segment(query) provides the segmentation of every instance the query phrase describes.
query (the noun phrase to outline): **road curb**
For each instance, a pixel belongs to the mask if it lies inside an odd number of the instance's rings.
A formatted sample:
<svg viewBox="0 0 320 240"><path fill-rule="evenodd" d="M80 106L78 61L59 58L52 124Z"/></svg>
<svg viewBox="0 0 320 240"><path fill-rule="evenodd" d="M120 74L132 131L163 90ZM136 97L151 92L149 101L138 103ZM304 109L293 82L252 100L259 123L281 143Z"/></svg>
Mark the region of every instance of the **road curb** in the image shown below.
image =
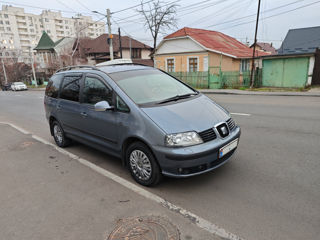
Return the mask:
<svg viewBox="0 0 320 240"><path fill-rule="evenodd" d="M203 91L199 90L201 93L206 94L212 94L231 95L243 95L268 96L290 96L309 97L320 97L320 92L319 94L301 93L289 93L287 92L283 93L279 92L241 92L223 91Z"/></svg>

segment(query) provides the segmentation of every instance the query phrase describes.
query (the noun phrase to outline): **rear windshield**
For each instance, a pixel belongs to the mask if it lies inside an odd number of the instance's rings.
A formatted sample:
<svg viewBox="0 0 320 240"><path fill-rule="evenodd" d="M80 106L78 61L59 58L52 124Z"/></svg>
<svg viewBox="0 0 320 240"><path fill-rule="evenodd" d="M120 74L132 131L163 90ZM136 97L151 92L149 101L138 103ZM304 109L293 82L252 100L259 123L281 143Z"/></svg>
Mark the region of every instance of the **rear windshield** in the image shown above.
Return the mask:
<svg viewBox="0 0 320 240"><path fill-rule="evenodd" d="M196 93L193 89L185 85L171 76L160 71L155 69L151 70L141 70L120 72L109 74L110 76L129 97L137 104L144 104L160 102L166 99L179 95L192 94Z"/></svg>
<svg viewBox="0 0 320 240"><path fill-rule="evenodd" d="M12 84L16 85L24 85L24 83L22 82L16 82Z"/></svg>

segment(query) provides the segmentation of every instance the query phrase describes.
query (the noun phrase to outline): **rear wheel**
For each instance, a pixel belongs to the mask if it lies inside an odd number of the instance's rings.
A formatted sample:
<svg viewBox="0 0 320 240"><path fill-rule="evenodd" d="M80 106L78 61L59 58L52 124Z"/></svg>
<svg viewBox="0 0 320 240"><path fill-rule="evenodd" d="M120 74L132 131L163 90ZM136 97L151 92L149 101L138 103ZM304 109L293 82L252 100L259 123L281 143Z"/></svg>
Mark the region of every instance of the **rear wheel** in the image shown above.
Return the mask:
<svg viewBox="0 0 320 240"><path fill-rule="evenodd" d="M159 183L162 177L161 173L160 168L155 158L149 148L144 144L140 142L133 142L128 148L126 152L126 158L130 172L135 181L145 186L153 186Z"/></svg>
<svg viewBox="0 0 320 240"><path fill-rule="evenodd" d="M53 136L56 143L59 147L65 147L69 145L71 141L70 139L66 137L62 127L61 126L57 121L53 121L51 125L52 129Z"/></svg>

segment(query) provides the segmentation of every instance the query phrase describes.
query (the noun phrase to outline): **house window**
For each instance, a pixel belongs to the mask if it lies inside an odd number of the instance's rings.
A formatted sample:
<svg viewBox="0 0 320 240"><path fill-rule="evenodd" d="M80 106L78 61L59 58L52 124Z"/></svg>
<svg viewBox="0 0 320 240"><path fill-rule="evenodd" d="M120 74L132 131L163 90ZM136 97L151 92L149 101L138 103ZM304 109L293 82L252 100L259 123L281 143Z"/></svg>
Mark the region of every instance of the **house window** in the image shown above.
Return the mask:
<svg viewBox="0 0 320 240"><path fill-rule="evenodd" d="M250 67L250 63L249 59L241 59L240 66L240 72L244 72L249 71Z"/></svg>
<svg viewBox="0 0 320 240"><path fill-rule="evenodd" d="M7 27L7 31L11 31L11 28L9 27Z"/></svg>
<svg viewBox="0 0 320 240"><path fill-rule="evenodd" d="M8 15L6 14L4 14L4 18L8 18Z"/></svg>
<svg viewBox="0 0 320 240"><path fill-rule="evenodd" d="M49 19L47 18L45 18L45 22L49 22Z"/></svg>
<svg viewBox="0 0 320 240"><path fill-rule="evenodd" d="M189 71L190 72L197 72L198 70L198 58L190 57L192 58L188 58L189 64L188 63L189 67L188 65L189 69L188 69Z"/></svg>
<svg viewBox="0 0 320 240"><path fill-rule="evenodd" d="M131 58L141 58L141 49L137 48L133 48L131 52Z"/></svg>
<svg viewBox="0 0 320 240"><path fill-rule="evenodd" d="M175 70L174 59L172 58L170 59L165 60L167 61L167 72L174 72Z"/></svg>

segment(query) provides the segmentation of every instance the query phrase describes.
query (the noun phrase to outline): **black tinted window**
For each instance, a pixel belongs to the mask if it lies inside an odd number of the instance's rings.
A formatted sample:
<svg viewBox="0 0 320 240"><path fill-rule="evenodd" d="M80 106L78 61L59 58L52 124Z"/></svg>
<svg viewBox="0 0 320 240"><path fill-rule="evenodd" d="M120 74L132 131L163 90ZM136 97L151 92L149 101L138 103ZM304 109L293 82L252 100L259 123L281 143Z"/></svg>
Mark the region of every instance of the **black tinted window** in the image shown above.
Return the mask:
<svg viewBox="0 0 320 240"><path fill-rule="evenodd" d="M58 97L59 87L61 82L62 76L63 75L55 75L51 77L47 85L45 95L49 97L56 98Z"/></svg>
<svg viewBox="0 0 320 240"><path fill-rule="evenodd" d="M101 101L107 101L111 106L112 104L112 91L102 83L99 79L92 77L86 77L85 79L85 83L83 91L83 102L85 103L94 104Z"/></svg>
<svg viewBox="0 0 320 240"><path fill-rule="evenodd" d="M81 76L68 76L64 78L63 83L62 89L60 93L60 98L72 101L76 101L77 102L79 101L80 83Z"/></svg>
<svg viewBox="0 0 320 240"><path fill-rule="evenodd" d="M123 100L118 96L116 96L116 104L117 110L125 112L129 112L130 111L129 108Z"/></svg>

